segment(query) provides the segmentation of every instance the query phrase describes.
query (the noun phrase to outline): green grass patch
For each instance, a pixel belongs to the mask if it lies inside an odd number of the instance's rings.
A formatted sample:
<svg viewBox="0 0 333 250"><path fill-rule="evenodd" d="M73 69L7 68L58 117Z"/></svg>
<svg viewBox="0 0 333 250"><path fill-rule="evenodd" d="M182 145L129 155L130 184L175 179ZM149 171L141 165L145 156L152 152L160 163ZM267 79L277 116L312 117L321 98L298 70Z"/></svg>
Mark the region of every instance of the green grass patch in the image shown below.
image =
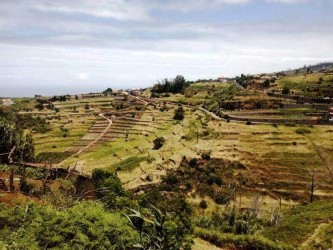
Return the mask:
<svg viewBox="0 0 333 250"><path fill-rule="evenodd" d="M322 223L327 223L333 221L333 201L321 201L306 205L300 205L291 210L288 214L286 214L282 220L277 226L273 228L269 228L262 233L262 235L274 241L279 242L283 242L295 246L295 247L300 245L312 235L317 227Z"/></svg>
<svg viewBox="0 0 333 250"><path fill-rule="evenodd" d="M39 153L36 157L36 161L39 162L44 162L51 161L53 163L58 163L70 156L73 153L69 152L41 152L43 153Z"/></svg>
<svg viewBox="0 0 333 250"><path fill-rule="evenodd" d="M122 161L111 166L108 170L115 171L116 169L121 170L130 171L134 169L140 165L140 163L145 161L149 158L147 157L142 157L132 156Z"/></svg>
<svg viewBox="0 0 333 250"><path fill-rule="evenodd" d="M332 239L333 231L333 222L326 224L321 224L317 229L317 231L314 237L307 243L309 244L304 244L304 246L302 246L302 249L331 249L333 245Z"/></svg>
<svg viewBox="0 0 333 250"><path fill-rule="evenodd" d="M221 233L217 231L200 228L195 228L195 235L211 243L216 246L221 247L225 247L229 249L229 247L233 249L249 249L266 250L289 249L293 249L280 243L279 244L261 236L251 235L241 235L229 234Z"/></svg>
<svg viewBox="0 0 333 250"><path fill-rule="evenodd" d="M317 96L324 97L329 95L332 84L333 77L331 75L317 74L312 74L310 75L298 75L286 76L282 78L278 81L278 87L282 89L286 86L288 88L296 94L300 94L310 96Z"/></svg>

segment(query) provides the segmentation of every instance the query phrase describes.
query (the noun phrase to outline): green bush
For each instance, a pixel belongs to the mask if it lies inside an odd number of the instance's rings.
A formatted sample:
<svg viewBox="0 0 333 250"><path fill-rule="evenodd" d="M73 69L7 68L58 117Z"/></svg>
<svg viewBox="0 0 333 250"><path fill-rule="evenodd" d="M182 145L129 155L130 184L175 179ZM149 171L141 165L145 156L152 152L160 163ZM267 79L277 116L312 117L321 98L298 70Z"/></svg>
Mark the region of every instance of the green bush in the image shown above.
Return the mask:
<svg viewBox="0 0 333 250"><path fill-rule="evenodd" d="M196 167L198 163L198 160L196 158L192 158L189 163L189 166L192 167Z"/></svg>
<svg viewBox="0 0 333 250"><path fill-rule="evenodd" d="M203 160L210 160L211 156L210 153L202 153L201 156Z"/></svg>
<svg viewBox="0 0 333 250"><path fill-rule="evenodd" d="M290 127L294 127L297 125L293 122L285 122L285 126Z"/></svg>
<svg viewBox="0 0 333 250"><path fill-rule="evenodd" d="M176 111L175 109L174 119L177 120L183 120L185 116L185 109L184 111L183 107L179 107Z"/></svg>
<svg viewBox="0 0 333 250"><path fill-rule="evenodd" d="M153 144L154 142L154 149L158 150L159 149L164 145L165 141L166 140L162 137L156 137L158 138L154 139Z"/></svg>
<svg viewBox="0 0 333 250"><path fill-rule="evenodd" d="M199 203L200 208L205 209L208 207L207 202L205 200L201 200L200 205Z"/></svg>
<svg viewBox="0 0 333 250"><path fill-rule="evenodd" d="M136 156L132 156L122 160L122 161L112 165L109 169L108 167L107 170L114 171L115 169L131 171L140 165L140 163L141 163L148 160L148 157L143 156L141 157Z"/></svg>
<svg viewBox="0 0 333 250"><path fill-rule="evenodd" d="M320 224L324 223L326 224L332 220L333 201L329 200L322 201L314 202L307 205L300 205L296 206L283 216L280 222L274 227L268 227L262 232L263 236L269 238L270 240L283 242L291 245L296 248L309 238L309 236L313 234Z"/></svg>
<svg viewBox="0 0 333 250"><path fill-rule="evenodd" d="M126 226L126 220L120 214L107 212L99 202L82 202L72 207L64 209L60 211L50 206L42 205L38 205L34 203L29 203L10 208L1 203L0 208L0 244L5 245L7 249L129 249L129 246L134 243L134 231Z"/></svg>
<svg viewBox="0 0 333 250"><path fill-rule="evenodd" d="M307 128L299 128L295 130L296 134L302 134L300 135L310 134L311 132L311 130Z"/></svg>
<svg viewBox="0 0 333 250"><path fill-rule="evenodd" d="M288 87L284 87L282 91L282 94L286 95L290 94L290 89Z"/></svg>
<svg viewBox="0 0 333 250"><path fill-rule="evenodd" d="M126 192L122 186L122 184L119 178L114 174L105 170L101 169L94 169L92 176L92 180L94 184L97 191L96 192L97 196L102 202L106 204L108 208L123 208L123 204L129 205L125 203L124 204L124 200L119 200L119 198L128 196Z"/></svg>
<svg viewBox="0 0 333 250"><path fill-rule="evenodd" d="M195 235L211 243L216 246L226 248L241 249L245 249L252 250L250 249L262 250L272 250L293 249L283 245L269 240L261 236L245 235L238 235L221 233L216 231L199 228L195 228Z"/></svg>

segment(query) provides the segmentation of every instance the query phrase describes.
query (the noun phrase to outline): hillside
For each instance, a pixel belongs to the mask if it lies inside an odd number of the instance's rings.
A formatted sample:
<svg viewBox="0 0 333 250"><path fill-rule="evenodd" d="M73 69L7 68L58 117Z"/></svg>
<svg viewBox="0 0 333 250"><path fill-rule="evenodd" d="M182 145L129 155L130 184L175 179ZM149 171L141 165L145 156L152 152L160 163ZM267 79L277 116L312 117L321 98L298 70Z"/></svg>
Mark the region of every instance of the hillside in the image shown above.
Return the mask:
<svg viewBox="0 0 333 250"><path fill-rule="evenodd" d="M114 243L110 237L104 246L120 246L121 237L125 237L123 243L124 248L136 243L136 221L129 219L146 217L146 232L158 237L141 240L140 244L151 244L160 237L165 237L162 244L170 244L169 232L184 249L195 242L194 250L203 246L227 249L320 249L332 247L331 239L326 235L331 235L333 219L331 215L333 195L333 118L329 111L332 105L333 75L325 65L313 67L314 72L289 72L285 74L263 74L255 76L242 76L233 81L226 82L212 81L192 83L184 82L180 76L165 88L161 87L139 91L105 93L86 96L67 96L56 98L15 99L12 107L1 107L1 124L5 130L10 123L25 135L31 133L34 147L34 160L26 163L23 156L18 161L14 148L14 161L1 166L0 177L1 201L8 203L0 208L0 215L6 226L0 228L0 245L13 246L9 239L19 244L28 244L25 236L21 239L13 233L18 229L13 221L2 218L13 216L16 212L9 208L17 203L21 208L28 207L28 221L34 223L45 204L50 207L41 216L47 218L56 210L56 216L64 218L61 223L70 225L75 235L47 224L50 230L59 231L63 238L41 232L44 223L37 222L35 229L25 222L25 230L31 230L33 245L41 247L51 246L60 247L64 239L70 239L69 247L82 247L90 241L97 245L98 237L90 231L79 232L75 216L71 221L71 213L92 208L90 218L101 216L106 219L97 223L112 228L124 228L120 231L108 232L118 235ZM148 223L160 223L164 215L166 222L163 233ZM131 227L127 225L126 217L121 217L121 213L127 213ZM9 191L11 176L15 190ZM93 226L86 220L84 228ZM321 72L320 66L326 67L325 71ZM142 214L136 212L139 206ZM94 200L87 203L81 200ZM15 165L15 174L11 169Z"/></svg>
<svg viewBox="0 0 333 250"><path fill-rule="evenodd" d="M312 65L304 65L304 66L297 69L290 70L284 71L282 71L286 74L295 74L296 72L299 73L305 73L309 71L311 72L319 71L323 72L332 71L333 69L333 62L323 62L321 63L320 63Z"/></svg>

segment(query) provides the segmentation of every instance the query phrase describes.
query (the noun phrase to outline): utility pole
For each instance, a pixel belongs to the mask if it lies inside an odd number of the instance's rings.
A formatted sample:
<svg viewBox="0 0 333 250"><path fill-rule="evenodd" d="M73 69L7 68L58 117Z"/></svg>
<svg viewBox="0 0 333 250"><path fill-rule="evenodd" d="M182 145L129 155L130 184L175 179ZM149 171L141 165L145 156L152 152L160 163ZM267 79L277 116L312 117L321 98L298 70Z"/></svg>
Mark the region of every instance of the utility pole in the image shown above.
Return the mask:
<svg viewBox="0 0 333 250"><path fill-rule="evenodd" d="M317 187L314 186L316 185L315 178L316 172L313 172L312 177L311 183L310 198L310 202L312 203L314 199L314 191Z"/></svg>
<svg viewBox="0 0 333 250"><path fill-rule="evenodd" d="M13 161L12 155L15 150L16 146L14 146L10 152L8 156L8 164L10 168L9 183L9 190L12 194L14 191L14 169L12 165Z"/></svg>

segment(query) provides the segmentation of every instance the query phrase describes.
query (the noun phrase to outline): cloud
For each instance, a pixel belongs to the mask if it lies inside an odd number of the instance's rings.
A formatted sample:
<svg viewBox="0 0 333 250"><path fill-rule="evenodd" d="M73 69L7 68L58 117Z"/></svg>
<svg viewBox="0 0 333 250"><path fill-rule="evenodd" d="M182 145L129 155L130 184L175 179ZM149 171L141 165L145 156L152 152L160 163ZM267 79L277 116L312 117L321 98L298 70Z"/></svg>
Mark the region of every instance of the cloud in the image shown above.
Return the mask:
<svg viewBox="0 0 333 250"><path fill-rule="evenodd" d="M111 18L122 21L129 20L144 20L149 19L146 6L141 5L138 1L114 0L73 0L69 1L65 0L59 0L55 2L57 3L41 1L33 6L33 8L39 11L46 12L56 12L66 14L81 14L99 17L104 18Z"/></svg>
<svg viewBox="0 0 333 250"><path fill-rule="evenodd" d="M87 80L89 76L88 74L84 73L79 73L76 75L76 79L83 81L83 80Z"/></svg>
<svg viewBox="0 0 333 250"><path fill-rule="evenodd" d="M274 2L286 4L291 4L302 3L309 2L309 0L264 0L267 2Z"/></svg>
<svg viewBox="0 0 333 250"><path fill-rule="evenodd" d="M194 1L158 0L70 0L47 1L43 0L1 0L0 5L0 93L26 93L57 94L76 93L78 89L83 92L99 91L107 87L122 88L152 85L158 79L183 74L187 79L210 78L222 75L233 76L242 73L255 73L275 71L321 61L331 61L333 57L333 18L330 12L332 4L318 5L313 2L276 0L274 5L270 4L273 0L198 0ZM296 6L285 7L287 3L300 4ZM273 10L278 5L282 7Z"/></svg>

